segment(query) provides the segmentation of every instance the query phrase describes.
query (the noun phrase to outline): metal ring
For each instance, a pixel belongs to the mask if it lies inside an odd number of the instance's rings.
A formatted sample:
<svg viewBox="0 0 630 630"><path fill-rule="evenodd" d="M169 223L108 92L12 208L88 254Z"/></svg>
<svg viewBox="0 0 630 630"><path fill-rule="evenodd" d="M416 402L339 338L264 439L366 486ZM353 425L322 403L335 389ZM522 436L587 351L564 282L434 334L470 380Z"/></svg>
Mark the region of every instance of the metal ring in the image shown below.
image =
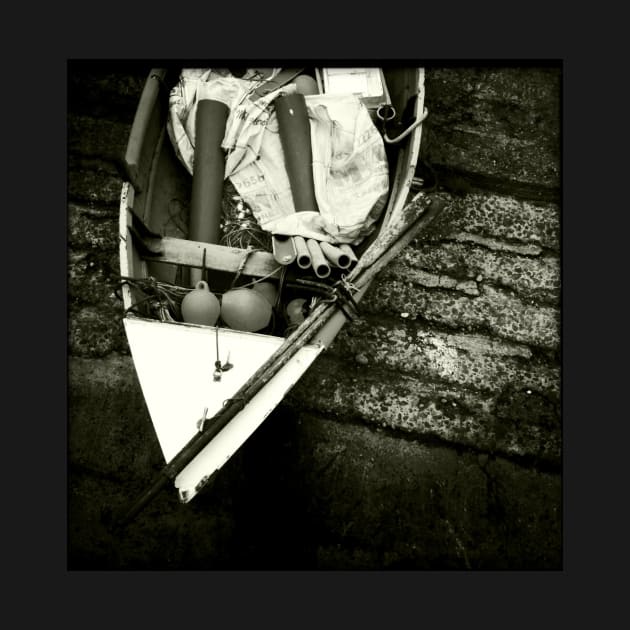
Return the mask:
<svg viewBox="0 0 630 630"><path fill-rule="evenodd" d="M394 107L388 104L382 104L377 108L376 112L376 116L383 122L387 122L395 118L396 114L396 111Z"/></svg>

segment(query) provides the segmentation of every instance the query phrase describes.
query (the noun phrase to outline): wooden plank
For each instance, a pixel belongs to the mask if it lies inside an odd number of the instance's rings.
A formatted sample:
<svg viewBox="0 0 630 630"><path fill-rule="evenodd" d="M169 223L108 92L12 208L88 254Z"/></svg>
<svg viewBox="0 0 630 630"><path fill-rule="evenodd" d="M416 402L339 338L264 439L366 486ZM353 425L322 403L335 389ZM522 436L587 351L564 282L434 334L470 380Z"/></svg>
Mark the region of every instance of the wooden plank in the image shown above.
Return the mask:
<svg viewBox="0 0 630 630"><path fill-rule="evenodd" d="M263 277L280 278L281 266L274 258L272 252L253 251L248 254L248 250L201 242L171 237L162 237L159 241L161 248L161 254L155 256L146 254L142 257L148 261L188 266L202 269L205 254L205 267L212 270L236 273L240 268L242 274L255 277Z"/></svg>

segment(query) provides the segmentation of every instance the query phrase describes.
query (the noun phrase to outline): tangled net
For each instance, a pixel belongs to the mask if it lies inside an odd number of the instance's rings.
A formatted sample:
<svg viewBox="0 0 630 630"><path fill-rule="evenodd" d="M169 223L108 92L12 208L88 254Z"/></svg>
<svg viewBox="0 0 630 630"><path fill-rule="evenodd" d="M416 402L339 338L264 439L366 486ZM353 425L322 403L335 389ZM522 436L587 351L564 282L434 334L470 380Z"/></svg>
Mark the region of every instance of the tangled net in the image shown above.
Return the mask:
<svg viewBox="0 0 630 630"><path fill-rule="evenodd" d="M222 217L220 227L222 235L220 242L221 245L243 249L249 249L267 251L272 251L271 235L260 227L251 209L244 201L230 181L226 180L224 186L224 192L222 200Z"/></svg>
<svg viewBox="0 0 630 630"><path fill-rule="evenodd" d="M191 289L186 288L158 280L150 276L146 278L138 278L122 277L121 286L126 285L136 290L144 296L132 304L126 311L135 313L164 321L181 321L181 303L184 297Z"/></svg>

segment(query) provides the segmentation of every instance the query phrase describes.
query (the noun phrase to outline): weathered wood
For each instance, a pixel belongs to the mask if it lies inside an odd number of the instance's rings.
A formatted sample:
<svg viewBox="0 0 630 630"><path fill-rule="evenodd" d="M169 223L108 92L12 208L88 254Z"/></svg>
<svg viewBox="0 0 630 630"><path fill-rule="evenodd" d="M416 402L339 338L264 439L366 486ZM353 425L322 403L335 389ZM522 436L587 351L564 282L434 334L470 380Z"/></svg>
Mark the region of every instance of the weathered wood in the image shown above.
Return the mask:
<svg viewBox="0 0 630 630"><path fill-rule="evenodd" d="M167 263L202 269L204 262L204 250L205 252L205 265L206 269L234 273L238 271L245 275L256 277L263 277L280 278L281 267L271 252L251 251L214 244L171 237L164 237L160 240L162 253L158 255L145 254L144 259L154 262Z"/></svg>

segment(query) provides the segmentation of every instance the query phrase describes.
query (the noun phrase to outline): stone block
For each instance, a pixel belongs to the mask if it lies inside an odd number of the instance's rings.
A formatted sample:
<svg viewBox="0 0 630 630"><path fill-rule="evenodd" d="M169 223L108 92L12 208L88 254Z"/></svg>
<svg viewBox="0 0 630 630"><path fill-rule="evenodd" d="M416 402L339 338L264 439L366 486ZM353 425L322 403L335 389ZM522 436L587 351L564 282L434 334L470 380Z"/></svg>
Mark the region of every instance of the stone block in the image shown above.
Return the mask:
<svg viewBox="0 0 630 630"><path fill-rule="evenodd" d="M436 169L444 184L455 189L458 175L487 188L494 186L506 191L542 198L556 196L560 186L561 67L517 66L512 67L468 66L427 69L425 103L430 115L424 123L423 158Z"/></svg>
<svg viewBox="0 0 630 630"><path fill-rule="evenodd" d="M304 409L339 422L360 422L376 428L385 428L414 439L473 449L555 465L560 461L562 442L558 395L556 391L537 389L510 382L494 392L462 387L444 380L431 379L430 375L420 372L406 375L378 366L358 370L355 361L342 362L339 358L325 355L319 358L290 392L287 399L295 409Z"/></svg>

